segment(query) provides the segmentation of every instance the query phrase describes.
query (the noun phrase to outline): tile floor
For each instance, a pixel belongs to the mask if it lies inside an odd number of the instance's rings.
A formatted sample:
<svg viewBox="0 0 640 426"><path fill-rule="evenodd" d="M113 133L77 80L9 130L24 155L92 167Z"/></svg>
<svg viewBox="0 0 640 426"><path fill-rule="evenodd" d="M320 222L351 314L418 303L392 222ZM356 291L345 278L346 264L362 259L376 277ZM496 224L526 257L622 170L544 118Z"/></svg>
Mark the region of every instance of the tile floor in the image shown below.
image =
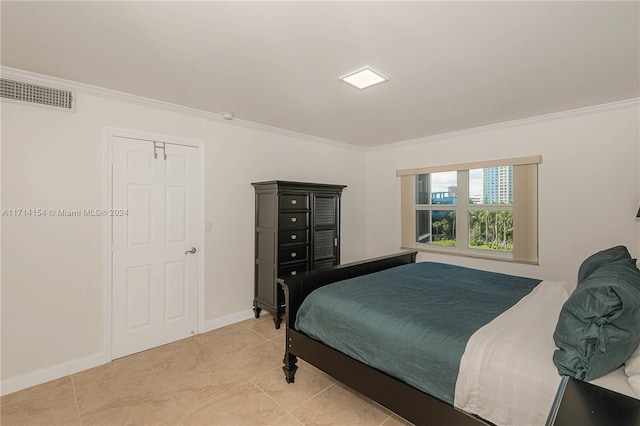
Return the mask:
<svg viewBox="0 0 640 426"><path fill-rule="evenodd" d="M295 384L286 384L281 370L284 342L284 328L276 331L270 316L264 315L260 320L252 319L177 342L119 359L107 364L2 397L0 416L2 426L21 425L254 425L408 425L405 421L384 408L354 392L303 361L299 361Z"/></svg>

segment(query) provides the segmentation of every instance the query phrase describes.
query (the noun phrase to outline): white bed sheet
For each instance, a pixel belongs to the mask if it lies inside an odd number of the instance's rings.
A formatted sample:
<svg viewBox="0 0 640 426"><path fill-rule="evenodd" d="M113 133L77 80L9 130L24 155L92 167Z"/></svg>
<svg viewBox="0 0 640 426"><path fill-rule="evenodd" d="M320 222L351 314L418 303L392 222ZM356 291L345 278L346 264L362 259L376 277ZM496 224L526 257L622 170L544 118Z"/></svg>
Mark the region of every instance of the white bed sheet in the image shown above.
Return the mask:
<svg viewBox="0 0 640 426"><path fill-rule="evenodd" d="M552 360L553 353L556 348L553 335L562 305L575 288L575 284L564 282L542 281L532 292L511 308L473 334L462 357L456 385L454 405L462 410L475 414L498 425L525 426L544 425L556 394L561 379ZM593 382L602 386L633 397L633 393L621 369Z"/></svg>

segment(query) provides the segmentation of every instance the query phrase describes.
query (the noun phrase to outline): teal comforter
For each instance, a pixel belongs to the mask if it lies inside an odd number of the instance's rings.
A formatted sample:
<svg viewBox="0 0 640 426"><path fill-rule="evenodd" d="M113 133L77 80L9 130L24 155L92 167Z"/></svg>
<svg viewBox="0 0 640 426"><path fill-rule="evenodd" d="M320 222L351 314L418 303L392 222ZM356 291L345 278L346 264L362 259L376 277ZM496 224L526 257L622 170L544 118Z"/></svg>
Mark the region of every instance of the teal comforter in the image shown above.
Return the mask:
<svg viewBox="0 0 640 426"><path fill-rule="evenodd" d="M298 312L295 324L296 329L362 362L398 378L423 391L453 405L456 380L460 362L468 340L474 332L508 309L533 290L540 280L495 273L439 263L422 262L402 266L324 286L314 291L305 299Z"/></svg>

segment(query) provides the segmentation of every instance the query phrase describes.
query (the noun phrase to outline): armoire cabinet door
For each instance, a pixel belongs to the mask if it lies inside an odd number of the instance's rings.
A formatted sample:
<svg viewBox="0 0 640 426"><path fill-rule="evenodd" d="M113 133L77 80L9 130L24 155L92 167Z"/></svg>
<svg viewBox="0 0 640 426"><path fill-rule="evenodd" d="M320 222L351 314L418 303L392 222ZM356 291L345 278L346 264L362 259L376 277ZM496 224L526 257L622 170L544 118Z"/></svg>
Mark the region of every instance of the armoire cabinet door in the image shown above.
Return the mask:
<svg viewBox="0 0 640 426"><path fill-rule="evenodd" d="M324 194L318 193L314 195L314 204L313 213L314 217L313 230L313 270L334 266L338 263L339 255L338 251L339 243L338 223L339 201L339 196L335 194Z"/></svg>

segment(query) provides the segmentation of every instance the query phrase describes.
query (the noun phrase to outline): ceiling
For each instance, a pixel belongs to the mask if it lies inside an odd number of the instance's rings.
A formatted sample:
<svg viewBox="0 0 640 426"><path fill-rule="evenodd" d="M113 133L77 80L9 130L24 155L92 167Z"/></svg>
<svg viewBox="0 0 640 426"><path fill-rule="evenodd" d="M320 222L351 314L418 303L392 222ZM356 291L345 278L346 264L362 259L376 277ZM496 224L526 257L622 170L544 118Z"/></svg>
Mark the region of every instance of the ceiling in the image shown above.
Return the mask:
<svg viewBox="0 0 640 426"><path fill-rule="evenodd" d="M234 112L236 118L327 139L369 147L480 126L640 97L640 2L146 2L1 2L1 65L124 92L215 113ZM390 77L389 81L361 91L339 81L338 77L368 65Z"/></svg>

